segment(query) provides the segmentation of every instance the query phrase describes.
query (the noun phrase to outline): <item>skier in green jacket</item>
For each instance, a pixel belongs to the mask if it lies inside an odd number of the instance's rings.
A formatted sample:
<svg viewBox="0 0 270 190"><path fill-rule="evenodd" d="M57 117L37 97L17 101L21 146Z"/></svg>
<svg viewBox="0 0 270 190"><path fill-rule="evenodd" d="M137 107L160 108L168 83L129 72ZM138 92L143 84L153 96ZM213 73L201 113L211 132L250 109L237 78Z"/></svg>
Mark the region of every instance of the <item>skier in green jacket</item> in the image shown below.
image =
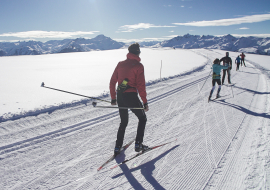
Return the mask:
<svg viewBox="0 0 270 190"><path fill-rule="evenodd" d="M210 94L208 100L209 102L211 98L214 90L215 88L215 83L217 83L219 85L217 93L216 98L219 98L220 97L219 92L220 94L221 86L220 73L222 69L228 69L229 66L224 66L220 65L220 61L217 57L213 62L214 63L211 69L213 69L212 82L212 88L210 92Z"/></svg>

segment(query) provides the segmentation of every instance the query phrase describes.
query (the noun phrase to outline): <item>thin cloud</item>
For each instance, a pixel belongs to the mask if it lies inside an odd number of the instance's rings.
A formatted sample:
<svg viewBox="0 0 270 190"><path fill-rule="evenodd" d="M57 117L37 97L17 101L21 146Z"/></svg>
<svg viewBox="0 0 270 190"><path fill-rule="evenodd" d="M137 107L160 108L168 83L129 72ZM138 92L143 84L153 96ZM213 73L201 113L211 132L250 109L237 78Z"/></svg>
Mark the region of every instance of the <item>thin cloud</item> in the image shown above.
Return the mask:
<svg viewBox="0 0 270 190"><path fill-rule="evenodd" d="M137 24L131 25L126 25L122 26L119 28L119 32L132 32L136 30L141 30L153 28L162 28L177 27L175 26L157 26L153 24L145 23L141 23Z"/></svg>
<svg viewBox="0 0 270 190"><path fill-rule="evenodd" d="M10 37L27 38L71 38L75 36L79 36L90 35L98 32L100 31L94 31L84 32L80 31L72 32L52 31L27 31L25 32L7 33L0 34L0 37Z"/></svg>
<svg viewBox="0 0 270 190"><path fill-rule="evenodd" d="M113 39L116 41L127 43L136 42L141 43L139 42L144 42L157 41L161 41L168 40L172 38L178 36L176 35L172 35L170 36L166 36L158 38L149 38L133 39Z"/></svg>
<svg viewBox="0 0 270 190"><path fill-rule="evenodd" d="M245 23L251 23L260 22L268 20L270 20L270 14L262 14L258 15L254 15L241 17L240 18L224 19L208 21L197 21L185 23L172 23L176 25L193 26L201 27L210 26L227 26L240 24Z"/></svg>
<svg viewBox="0 0 270 190"><path fill-rule="evenodd" d="M177 37L179 35L168 35L170 36L165 36L167 40L168 39L169 39Z"/></svg>
<svg viewBox="0 0 270 190"><path fill-rule="evenodd" d="M243 28L239 28L239 30L246 30L250 28L245 27L241 27Z"/></svg>
<svg viewBox="0 0 270 190"><path fill-rule="evenodd" d="M231 34L232 36L239 37L251 37L249 36L264 38L270 37L270 34Z"/></svg>

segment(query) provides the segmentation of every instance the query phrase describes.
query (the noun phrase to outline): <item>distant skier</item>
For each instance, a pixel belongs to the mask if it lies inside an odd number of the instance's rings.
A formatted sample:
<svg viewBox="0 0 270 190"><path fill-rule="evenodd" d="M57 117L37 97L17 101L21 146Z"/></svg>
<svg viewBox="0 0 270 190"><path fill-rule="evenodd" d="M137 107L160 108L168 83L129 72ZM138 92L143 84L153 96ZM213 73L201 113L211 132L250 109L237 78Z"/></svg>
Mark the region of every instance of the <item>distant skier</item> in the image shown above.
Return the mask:
<svg viewBox="0 0 270 190"><path fill-rule="evenodd" d="M241 65L242 67L242 62L243 64L246 68L245 61L245 54L243 52L240 54L241 58Z"/></svg>
<svg viewBox="0 0 270 190"><path fill-rule="evenodd" d="M223 69L222 84L223 86L226 74L227 71L228 77L228 83L231 84L230 75L230 71L232 68L232 61L230 57L229 56L229 52L226 52L226 56L220 59L220 62L223 62L223 66L228 66L228 69Z"/></svg>
<svg viewBox="0 0 270 190"><path fill-rule="evenodd" d="M222 69L225 70L223 69L228 69L228 66L224 66L220 65L220 61L217 57L213 62L214 63L212 67L213 71L212 78L212 88L210 92L210 94L208 100L209 102L211 98L214 90L215 88L215 83L217 83L219 85L217 93L216 98L218 98L221 96L219 95L221 88L220 73Z"/></svg>
<svg viewBox="0 0 270 190"><path fill-rule="evenodd" d="M111 78L110 83L111 104L115 106L118 102L119 107L140 107L145 109L130 109L137 117L139 121L137 129L137 135L135 141L135 151L139 152L148 148L148 147L142 144L144 135L145 128L147 120L146 113L149 109L147 102L144 71L144 66L140 62L140 47L138 43L136 43L129 46L128 50L127 59L118 63ZM117 138L114 151L115 155L119 154L123 143L126 128L128 124L128 109L119 109L119 112L121 120L117 135ZM116 98L116 88L115 90L116 83L118 83L117 94L117 101ZM138 92L144 104L143 106L138 97Z"/></svg>
<svg viewBox="0 0 270 190"><path fill-rule="evenodd" d="M235 61L236 65L237 63L236 71L240 70L239 69L241 58L238 56Z"/></svg>

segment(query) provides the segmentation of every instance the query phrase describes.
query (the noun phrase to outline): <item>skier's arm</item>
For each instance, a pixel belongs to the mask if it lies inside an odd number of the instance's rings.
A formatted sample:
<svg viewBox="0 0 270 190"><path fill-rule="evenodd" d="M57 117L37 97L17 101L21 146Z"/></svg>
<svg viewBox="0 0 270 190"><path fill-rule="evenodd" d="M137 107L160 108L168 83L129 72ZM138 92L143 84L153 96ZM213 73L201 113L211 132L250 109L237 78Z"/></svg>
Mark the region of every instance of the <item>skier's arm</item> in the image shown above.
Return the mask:
<svg viewBox="0 0 270 190"><path fill-rule="evenodd" d="M144 68L142 64L138 69L136 82L138 91L141 98L144 104L147 104L146 91L145 83Z"/></svg>
<svg viewBox="0 0 270 190"><path fill-rule="evenodd" d="M229 68L229 66L226 66L220 65L221 67L221 69L225 69L225 70Z"/></svg>
<svg viewBox="0 0 270 190"><path fill-rule="evenodd" d="M224 57L220 59L219 63L223 62L225 57Z"/></svg>
<svg viewBox="0 0 270 190"><path fill-rule="evenodd" d="M116 87L115 89L116 84L118 81L118 64L117 67L115 69L110 81L110 93L112 101L112 104L115 105L116 103Z"/></svg>

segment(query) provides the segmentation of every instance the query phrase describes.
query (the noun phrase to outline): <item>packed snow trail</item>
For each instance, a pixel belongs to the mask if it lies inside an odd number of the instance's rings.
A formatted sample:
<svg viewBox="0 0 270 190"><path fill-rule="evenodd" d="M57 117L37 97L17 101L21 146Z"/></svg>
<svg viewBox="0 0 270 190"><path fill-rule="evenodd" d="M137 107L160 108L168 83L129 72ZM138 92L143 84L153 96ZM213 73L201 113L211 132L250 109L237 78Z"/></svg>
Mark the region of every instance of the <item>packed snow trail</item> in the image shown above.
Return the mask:
<svg viewBox="0 0 270 190"><path fill-rule="evenodd" d="M117 111L109 109L99 109L84 105L58 110L54 112L20 119L15 121L8 121L0 124L1 135L0 144L0 170L5 172L0 172L0 189L269 189L270 170L269 123L269 77L258 68L246 61L247 67L241 67L239 72L235 72L235 64L233 67L231 81L236 84L232 87L224 85L221 90L221 98L208 103L207 99L211 89L211 77L208 77L213 60L224 56L226 52L215 50L190 50L209 59L205 69L158 83L147 87L150 110L146 113L148 119L145 134L144 143L150 147L177 138L176 142L152 151L113 170L106 167L97 173L97 168L112 154L116 138L116 134L120 121ZM137 118L131 113L125 136L125 143L136 137ZM121 162L135 153L133 144L124 153L118 156L111 166ZM231 53L232 60L235 60L236 53ZM199 95L198 94L206 78L207 80Z"/></svg>

